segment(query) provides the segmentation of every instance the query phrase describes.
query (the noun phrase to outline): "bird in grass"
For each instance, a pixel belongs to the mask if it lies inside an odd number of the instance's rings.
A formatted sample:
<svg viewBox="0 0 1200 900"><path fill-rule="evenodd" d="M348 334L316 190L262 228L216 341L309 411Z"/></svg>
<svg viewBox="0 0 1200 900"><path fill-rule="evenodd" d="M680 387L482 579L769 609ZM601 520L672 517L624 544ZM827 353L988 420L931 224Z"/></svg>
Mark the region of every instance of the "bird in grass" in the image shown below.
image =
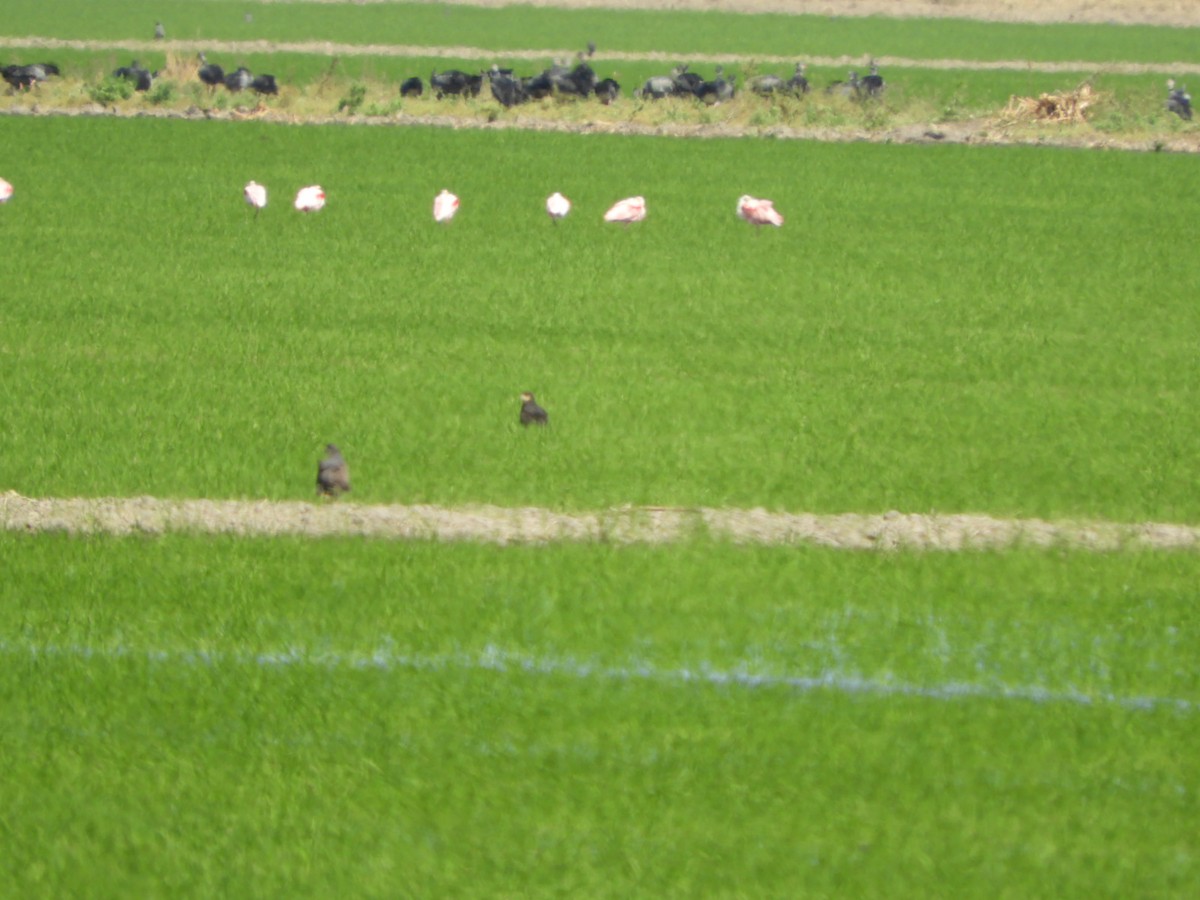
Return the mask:
<svg viewBox="0 0 1200 900"><path fill-rule="evenodd" d="M1192 120L1191 100L1190 95L1183 86L1176 88L1174 79L1168 79L1167 86L1169 91L1166 106L1168 111L1176 114L1185 120Z"/></svg>
<svg viewBox="0 0 1200 900"><path fill-rule="evenodd" d="M348 466L338 447L331 443L326 446L326 456L319 461L318 471L316 484L319 495L335 498L340 494L351 490Z"/></svg>
<svg viewBox="0 0 1200 900"><path fill-rule="evenodd" d="M617 201L604 215L604 221L624 223L627 228L630 223L641 221L646 217L646 206L644 197L637 196Z"/></svg>
<svg viewBox="0 0 1200 900"><path fill-rule="evenodd" d="M12 184L0 177L0 204L6 203L13 196L14 190Z"/></svg>
<svg viewBox="0 0 1200 900"><path fill-rule="evenodd" d="M312 185L300 189L294 201L294 206L298 211L307 212L313 212L318 211L324 207L326 199L325 191L318 185Z"/></svg>
<svg viewBox="0 0 1200 900"><path fill-rule="evenodd" d="M244 186L244 198L247 203L255 209L255 217L267 204L267 191L265 187L252 180Z"/></svg>
<svg viewBox="0 0 1200 900"><path fill-rule="evenodd" d="M165 28L161 22L156 22L154 33L154 40L164 40L166 36Z"/></svg>
<svg viewBox="0 0 1200 900"><path fill-rule="evenodd" d="M520 413L520 422L524 427L531 424L544 425L548 424L548 413L536 401L532 392L523 392L521 395L522 405Z"/></svg>
<svg viewBox="0 0 1200 900"><path fill-rule="evenodd" d="M744 220L756 226L756 230L763 225L782 226L785 218L773 208L773 201L766 199L759 199L744 194L738 201L737 210L737 215Z"/></svg>
<svg viewBox="0 0 1200 900"><path fill-rule="evenodd" d="M214 92L216 87L224 85L225 74L221 66L214 63L208 63L206 57L205 53L201 52L199 56L200 67L197 74L200 80L208 87L210 94Z"/></svg>
<svg viewBox="0 0 1200 900"><path fill-rule="evenodd" d="M447 189L443 189L436 197L433 204L433 217L437 223L448 223L453 219L459 209L459 198Z"/></svg>
<svg viewBox="0 0 1200 900"><path fill-rule="evenodd" d="M559 192L555 192L546 199L546 212L556 225L558 220L564 218L569 212L571 208L571 202Z"/></svg>

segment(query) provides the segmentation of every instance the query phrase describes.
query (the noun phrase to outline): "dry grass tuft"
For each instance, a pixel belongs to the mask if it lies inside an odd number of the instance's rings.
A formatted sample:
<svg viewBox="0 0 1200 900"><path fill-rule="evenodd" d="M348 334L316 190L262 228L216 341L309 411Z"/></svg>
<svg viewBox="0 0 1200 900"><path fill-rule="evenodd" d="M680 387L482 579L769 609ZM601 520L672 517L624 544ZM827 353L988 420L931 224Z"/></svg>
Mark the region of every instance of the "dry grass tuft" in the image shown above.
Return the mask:
<svg viewBox="0 0 1200 900"><path fill-rule="evenodd" d="M1033 122L1046 122L1079 124L1087 122L1086 111L1099 100L1100 96L1088 82L1071 91L1055 93L1043 93L1037 98L1012 96L1001 115L1003 124L1015 124Z"/></svg>

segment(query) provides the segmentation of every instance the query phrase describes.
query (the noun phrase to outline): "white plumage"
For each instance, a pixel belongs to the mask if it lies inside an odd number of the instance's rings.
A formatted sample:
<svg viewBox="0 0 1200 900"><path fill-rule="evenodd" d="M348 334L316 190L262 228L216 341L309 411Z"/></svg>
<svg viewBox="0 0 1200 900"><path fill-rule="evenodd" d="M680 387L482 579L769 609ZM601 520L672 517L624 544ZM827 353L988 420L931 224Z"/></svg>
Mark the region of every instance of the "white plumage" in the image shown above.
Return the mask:
<svg viewBox="0 0 1200 900"><path fill-rule="evenodd" d="M325 192L318 184L301 188L297 194L294 205L297 210L304 212L314 212L323 208L326 200Z"/></svg>
<svg viewBox="0 0 1200 900"><path fill-rule="evenodd" d="M255 208L256 214L267 205L267 193L266 188L252 180L246 184L244 191L244 198L247 204Z"/></svg>
<svg viewBox="0 0 1200 900"><path fill-rule="evenodd" d="M448 190L444 188L434 200L433 209L433 216L436 223L445 223L453 219L458 210L459 204L459 198Z"/></svg>
<svg viewBox="0 0 1200 900"><path fill-rule="evenodd" d="M571 208L571 202L559 192L555 192L546 199L546 210L551 219L556 223L558 220L564 218L569 212Z"/></svg>
<svg viewBox="0 0 1200 900"><path fill-rule="evenodd" d="M12 197L14 190L12 184L0 177L0 203L5 203Z"/></svg>

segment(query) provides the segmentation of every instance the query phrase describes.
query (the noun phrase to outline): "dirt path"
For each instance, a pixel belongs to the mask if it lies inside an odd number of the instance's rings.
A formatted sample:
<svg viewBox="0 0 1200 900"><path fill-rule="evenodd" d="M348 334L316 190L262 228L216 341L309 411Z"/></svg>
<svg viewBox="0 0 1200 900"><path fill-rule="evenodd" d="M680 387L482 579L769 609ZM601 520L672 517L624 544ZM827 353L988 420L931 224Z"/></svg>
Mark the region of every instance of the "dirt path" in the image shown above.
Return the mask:
<svg viewBox="0 0 1200 900"><path fill-rule="evenodd" d="M122 535L176 532L251 536L360 537L400 540L473 541L505 545L561 542L668 543L706 534L740 543L775 545L807 544L849 550L978 550L1014 547L1063 547L1102 551L1135 550L1200 550L1200 526L1158 523L1062 522L995 518L983 515L855 514L827 515L775 513L762 510L646 508L628 507L570 514L537 508L411 506L226 500L169 500L153 498L29 498L10 491L0 495L0 530L34 533L55 532Z"/></svg>
<svg viewBox="0 0 1200 900"><path fill-rule="evenodd" d="M1042 23L1051 22L1082 22L1112 24L1140 24L1174 26L1200 26L1200 5L1192 0L414 0L420 2L496 7L516 4L567 8L652 9L729 12L750 14L765 13L858 17L875 15L896 18L962 18L995 21ZM357 3L401 2L397 0L352 0ZM309 2L347 2L343 0L305 0ZM289 0L258 0L267 3L293 1Z"/></svg>

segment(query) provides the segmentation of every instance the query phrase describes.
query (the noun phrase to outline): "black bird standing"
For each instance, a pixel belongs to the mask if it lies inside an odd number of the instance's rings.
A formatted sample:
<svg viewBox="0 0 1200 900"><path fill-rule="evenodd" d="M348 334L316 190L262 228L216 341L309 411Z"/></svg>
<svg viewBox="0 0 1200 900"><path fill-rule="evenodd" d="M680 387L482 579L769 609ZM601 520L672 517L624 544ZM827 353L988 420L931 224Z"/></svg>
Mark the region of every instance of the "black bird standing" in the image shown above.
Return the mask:
<svg viewBox="0 0 1200 900"><path fill-rule="evenodd" d="M1191 98L1184 87L1176 88L1174 80L1169 78L1167 85L1169 93L1166 105L1167 110L1178 115L1183 119L1192 120Z"/></svg>
<svg viewBox="0 0 1200 900"><path fill-rule="evenodd" d="M319 463L317 479L317 489L319 495L336 498L339 493L347 492L351 490L348 465L337 446L329 443L326 447L326 455Z"/></svg>
<svg viewBox="0 0 1200 900"><path fill-rule="evenodd" d="M869 97L877 97L881 95L885 87L885 83L883 77L879 75L878 67L874 60L871 60L870 65L869 74L860 80L860 88L864 90Z"/></svg>
<svg viewBox="0 0 1200 900"><path fill-rule="evenodd" d="M525 426L532 424L543 425L548 424L548 413L536 401L533 394L529 392L521 393L522 404L520 415L520 423Z"/></svg>
<svg viewBox="0 0 1200 900"><path fill-rule="evenodd" d="M216 64L211 64L207 62L205 54L203 52L199 54L199 60L201 65L198 71L198 77L209 89L211 93L215 88L224 84L225 74L221 66Z"/></svg>

